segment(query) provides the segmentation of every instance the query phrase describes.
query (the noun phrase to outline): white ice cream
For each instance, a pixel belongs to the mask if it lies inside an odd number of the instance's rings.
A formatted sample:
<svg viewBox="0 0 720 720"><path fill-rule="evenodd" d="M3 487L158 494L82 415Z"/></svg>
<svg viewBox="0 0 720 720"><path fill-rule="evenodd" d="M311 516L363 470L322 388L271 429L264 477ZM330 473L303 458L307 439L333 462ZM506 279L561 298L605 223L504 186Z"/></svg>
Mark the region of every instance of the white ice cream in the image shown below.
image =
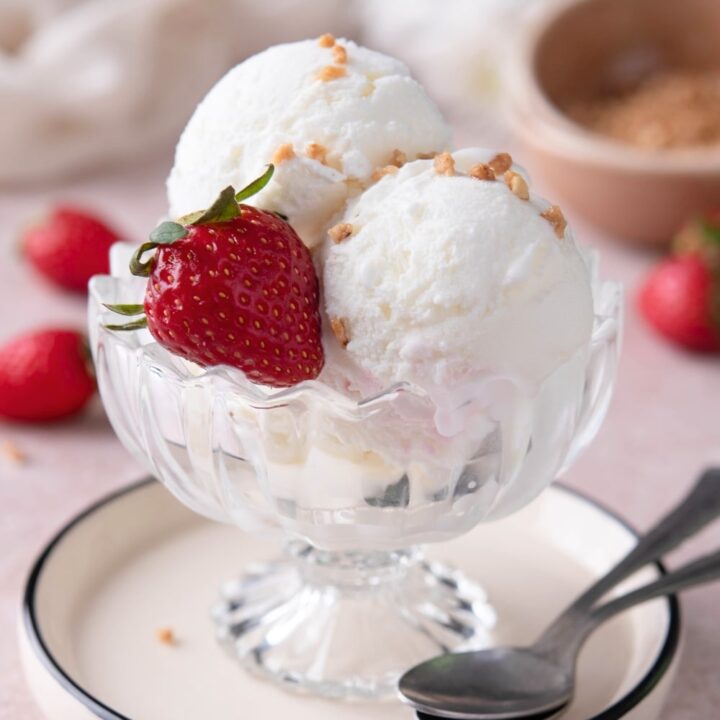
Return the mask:
<svg viewBox="0 0 720 720"><path fill-rule="evenodd" d="M353 225L353 235L338 244L328 241L324 266L324 290L327 315L345 321L350 340L345 351L356 364L382 385L406 380L432 392L494 376L506 377L521 385L537 384L589 342L594 317L590 275L568 229L560 240L549 221L540 216L550 204L531 194L529 202L513 194L503 180L478 180L464 175L476 162L487 162L494 153L472 149L455 152L456 176L439 176L430 160L412 161L395 174L386 177L351 203L342 221Z"/></svg>
<svg viewBox="0 0 720 720"><path fill-rule="evenodd" d="M221 79L196 109L177 146L175 163L168 180L168 196L171 216L178 216L207 206L224 186L231 184L238 189L259 175L281 145L291 143L296 157L279 163L270 185L250 201L257 206L284 213L309 247L318 243L330 218L342 208L349 194L368 182L374 170L387 164L395 148L414 158L419 154L447 148L450 141L450 127L402 62L344 40L338 42L347 51L347 63L338 62L333 48L321 47L317 39L275 46L246 60ZM307 157L307 146L314 142L327 150L327 163ZM324 81L317 76L327 66L345 68L346 76Z"/></svg>

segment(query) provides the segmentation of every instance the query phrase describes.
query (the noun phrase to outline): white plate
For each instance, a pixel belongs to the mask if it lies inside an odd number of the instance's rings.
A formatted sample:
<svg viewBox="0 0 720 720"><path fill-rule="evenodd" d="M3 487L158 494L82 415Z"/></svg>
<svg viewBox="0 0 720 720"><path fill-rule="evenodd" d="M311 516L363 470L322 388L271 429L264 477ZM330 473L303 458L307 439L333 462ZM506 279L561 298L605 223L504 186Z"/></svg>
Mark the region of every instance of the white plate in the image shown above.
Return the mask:
<svg viewBox="0 0 720 720"><path fill-rule="evenodd" d="M191 514L154 481L143 481L99 502L65 526L40 556L27 583L21 631L24 666L32 691L47 717L56 720L126 719L137 720L222 720L282 718L322 720L409 719L412 713L399 703L343 704L292 695L249 676L216 645L208 612L220 585L251 561L277 553L276 542L241 533L232 527L215 524ZM528 643L571 599L632 546L636 536L628 526L596 503L556 485L531 505L508 519L482 526L456 541L428 549L428 554L460 566L470 576L482 580L499 615L496 642ZM675 598L656 600L611 621L593 636L581 655L577 697L564 720L611 720L622 717L647 720L658 716L677 664L681 617ZM157 628L171 626L179 642L166 646L156 639ZM629 584L650 580L661 571L653 566L639 573Z"/></svg>

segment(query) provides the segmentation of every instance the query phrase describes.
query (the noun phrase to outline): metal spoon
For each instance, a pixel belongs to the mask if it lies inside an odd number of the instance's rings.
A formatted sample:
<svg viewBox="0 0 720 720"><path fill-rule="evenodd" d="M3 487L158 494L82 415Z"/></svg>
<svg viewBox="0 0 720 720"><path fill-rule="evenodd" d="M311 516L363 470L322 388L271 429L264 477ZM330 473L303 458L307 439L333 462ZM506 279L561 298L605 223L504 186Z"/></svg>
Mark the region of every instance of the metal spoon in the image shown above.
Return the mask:
<svg viewBox="0 0 720 720"><path fill-rule="evenodd" d="M481 651L442 655L417 665L402 676L399 685L401 699L420 710L419 717L461 718L467 720L509 720L514 718L549 717L558 712L571 700L574 691L576 657L583 643L597 626L613 615L639 603L695 585L720 578L720 552L706 556L639 589L594 608L597 601L620 582L642 567L680 544L720 515L720 469L709 469L704 472L693 489L681 503L640 539L632 551L602 578L581 595L570 607L557 618L533 646L525 648L500 647Z"/></svg>

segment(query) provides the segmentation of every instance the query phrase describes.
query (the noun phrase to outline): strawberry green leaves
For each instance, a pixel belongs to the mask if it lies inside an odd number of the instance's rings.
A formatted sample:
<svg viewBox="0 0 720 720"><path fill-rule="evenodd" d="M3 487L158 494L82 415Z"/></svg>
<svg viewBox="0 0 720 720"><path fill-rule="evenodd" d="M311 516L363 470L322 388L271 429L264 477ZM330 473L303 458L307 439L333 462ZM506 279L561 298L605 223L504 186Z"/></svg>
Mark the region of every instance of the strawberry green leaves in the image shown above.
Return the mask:
<svg viewBox="0 0 720 720"><path fill-rule="evenodd" d="M144 316L138 319L122 325L110 324L106 324L104 327L109 330L114 331L130 331L147 328L147 318Z"/></svg>
<svg viewBox="0 0 720 720"><path fill-rule="evenodd" d="M149 240L141 245L133 255L130 261L130 270L133 275L146 278L151 275L155 259L155 253L147 260L143 259L145 254L155 250L162 245L170 245L189 236L188 228L207 224L228 222L241 215L240 203L258 193L267 186L274 173L274 164L269 164L262 175L238 192L230 185L222 190L217 199L205 210L197 211L184 216L175 221L164 221L149 234ZM143 305L119 304L105 306L118 314L132 317L143 313ZM112 330L132 330L147 327L147 321L145 316L123 325L106 325L105 327Z"/></svg>
<svg viewBox="0 0 720 720"><path fill-rule="evenodd" d="M269 164L262 175L237 193L232 186L226 187L208 209L191 213L181 217L178 221L181 225L191 226L230 221L240 214L240 203L258 193L268 184L274 173L274 165Z"/></svg>
<svg viewBox="0 0 720 720"><path fill-rule="evenodd" d="M127 316L136 316L144 313L144 306L141 304L110 304L104 303L104 306L108 309L116 313Z"/></svg>
<svg viewBox="0 0 720 720"><path fill-rule="evenodd" d="M149 237L150 241L159 244L169 244L188 235L188 231L184 226L176 222L169 221L165 221L152 231Z"/></svg>

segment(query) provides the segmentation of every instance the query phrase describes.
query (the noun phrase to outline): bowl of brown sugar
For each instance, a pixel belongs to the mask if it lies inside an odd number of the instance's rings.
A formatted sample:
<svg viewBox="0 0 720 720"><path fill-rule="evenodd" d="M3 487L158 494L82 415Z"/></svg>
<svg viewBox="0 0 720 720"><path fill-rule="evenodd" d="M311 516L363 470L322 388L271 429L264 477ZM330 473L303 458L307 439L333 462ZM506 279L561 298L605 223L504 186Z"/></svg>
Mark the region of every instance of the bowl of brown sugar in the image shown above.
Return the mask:
<svg viewBox="0 0 720 720"><path fill-rule="evenodd" d="M618 238L642 244L666 245L677 228L691 215L720 206L720 0L556 0L536 9L522 36L509 86L514 128L522 156L532 174L570 208Z"/></svg>

